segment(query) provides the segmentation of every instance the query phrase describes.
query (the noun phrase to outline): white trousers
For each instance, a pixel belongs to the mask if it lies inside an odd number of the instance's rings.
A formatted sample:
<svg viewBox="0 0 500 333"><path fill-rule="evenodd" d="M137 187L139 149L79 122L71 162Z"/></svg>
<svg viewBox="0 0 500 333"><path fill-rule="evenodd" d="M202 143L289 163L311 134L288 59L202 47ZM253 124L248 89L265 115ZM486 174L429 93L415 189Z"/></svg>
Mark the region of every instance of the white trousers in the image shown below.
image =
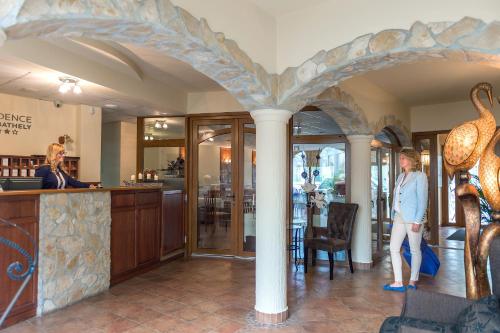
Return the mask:
<svg viewBox="0 0 500 333"><path fill-rule="evenodd" d="M396 214L391 232L390 247L391 259L396 283L397 282L402 282L402 268L401 249L402 243L406 235L408 235L411 255L411 276L410 280L414 281L418 281L420 268L422 259L422 254L420 248L423 230L423 225L421 225L418 232L411 231L412 223L405 223L400 216Z"/></svg>

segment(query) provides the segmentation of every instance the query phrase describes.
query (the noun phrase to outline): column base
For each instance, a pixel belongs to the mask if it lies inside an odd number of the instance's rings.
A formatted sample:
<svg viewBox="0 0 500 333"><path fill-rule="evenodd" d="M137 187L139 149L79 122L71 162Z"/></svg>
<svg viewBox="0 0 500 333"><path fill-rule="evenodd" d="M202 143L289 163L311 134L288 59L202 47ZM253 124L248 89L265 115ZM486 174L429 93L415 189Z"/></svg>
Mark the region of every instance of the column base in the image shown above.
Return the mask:
<svg viewBox="0 0 500 333"><path fill-rule="evenodd" d="M353 268L356 270L370 270L374 267L373 262L367 263L353 262Z"/></svg>
<svg viewBox="0 0 500 333"><path fill-rule="evenodd" d="M257 322L261 323L270 324L276 324L281 323L286 321L288 317L288 310L286 310L280 313L271 314L259 312L260 311L255 310Z"/></svg>

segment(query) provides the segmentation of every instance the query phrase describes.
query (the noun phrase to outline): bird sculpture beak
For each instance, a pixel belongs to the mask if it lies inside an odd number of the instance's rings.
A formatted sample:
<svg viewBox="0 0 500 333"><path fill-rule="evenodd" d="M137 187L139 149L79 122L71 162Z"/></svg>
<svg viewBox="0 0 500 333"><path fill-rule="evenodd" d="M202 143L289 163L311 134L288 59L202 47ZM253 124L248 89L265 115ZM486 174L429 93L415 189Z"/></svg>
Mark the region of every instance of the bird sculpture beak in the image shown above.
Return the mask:
<svg viewBox="0 0 500 333"><path fill-rule="evenodd" d="M493 106L493 100L492 91L491 89L487 89L487 93L488 99L490 103L491 106Z"/></svg>

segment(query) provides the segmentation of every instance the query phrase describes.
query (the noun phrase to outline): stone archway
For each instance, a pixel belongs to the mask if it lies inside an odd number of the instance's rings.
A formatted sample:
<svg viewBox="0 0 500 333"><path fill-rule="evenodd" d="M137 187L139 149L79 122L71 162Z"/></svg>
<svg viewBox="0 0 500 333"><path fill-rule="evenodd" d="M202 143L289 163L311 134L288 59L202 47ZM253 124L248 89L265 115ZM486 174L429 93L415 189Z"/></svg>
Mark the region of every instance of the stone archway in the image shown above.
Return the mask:
<svg viewBox="0 0 500 333"><path fill-rule="evenodd" d="M117 1L21 0L3 0L0 6L0 40L33 37L45 38L82 37L99 40L111 40L115 42L124 42L154 49L168 56L173 57L189 64L224 87L248 110L275 106L275 99L277 87L277 76L268 74L261 65L254 63L246 53L240 49L235 41L225 38L224 34L212 32L205 19L198 20L182 8L176 7L168 0L146 0L142 1L124 0Z"/></svg>
<svg viewBox="0 0 500 333"><path fill-rule="evenodd" d="M387 128L391 129L398 138L403 146L411 146L411 137L410 130L405 126L403 122L394 115L386 115L382 117L375 123L369 123L363 109L357 104L352 96L338 87L334 86L329 88L314 99L308 105L317 107L334 119L342 131L346 135L366 135L379 133L382 129Z"/></svg>
<svg viewBox="0 0 500 333"><path fill-rule="evenodd" d="M370 128L364 112L355 102L353 98L347 93L343 91L338 87L330 87L322 93L309 104L310 105L317 107L334 119L342 131L345 135L360 134L369 134L372 132Z"/></svg>
<svg viewBox="0 0 500 333"><path fill-rule="evenodd" d="M382 117L375 123L370 125L374 134L381 132L383 129L387 128L391 130L397 137L399 141L403 147L412 147L411 131L404 125L402 121L398 119L393 115L387 115Z"/></svg>
<svg viewBox="0 0 500 333"><path fill-rule="evenodd" d="M279 88L278 105L282 108L293 110L301 109L305 105L309 104L327 88L338 84L339 82L365 72L411 62L432 60L493 63L499 64L500 58L500 20L488 24L478 19L466 17L457 22L444 22L424 24L418 21L408 30L396 29L382 31L375 34L367 34L359 37L348 43L327 51L322 50L298 67L289 68L282 73L279 78Z"/></svg>

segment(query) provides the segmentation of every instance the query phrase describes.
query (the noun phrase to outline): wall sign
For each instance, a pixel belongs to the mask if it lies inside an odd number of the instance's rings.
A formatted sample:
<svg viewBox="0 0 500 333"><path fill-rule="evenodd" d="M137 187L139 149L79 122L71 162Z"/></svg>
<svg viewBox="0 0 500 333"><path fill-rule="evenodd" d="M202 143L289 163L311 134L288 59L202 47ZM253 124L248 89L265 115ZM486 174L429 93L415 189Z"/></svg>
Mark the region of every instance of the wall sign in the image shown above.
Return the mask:
<svg viewBox="0 0 500 333"><path fill-rule="evenodd" d="M22 114L8 113L4 113L0 112L0 135L16 135L24 133L22 132L30 131L32 126L32 116Z"/></svg>

